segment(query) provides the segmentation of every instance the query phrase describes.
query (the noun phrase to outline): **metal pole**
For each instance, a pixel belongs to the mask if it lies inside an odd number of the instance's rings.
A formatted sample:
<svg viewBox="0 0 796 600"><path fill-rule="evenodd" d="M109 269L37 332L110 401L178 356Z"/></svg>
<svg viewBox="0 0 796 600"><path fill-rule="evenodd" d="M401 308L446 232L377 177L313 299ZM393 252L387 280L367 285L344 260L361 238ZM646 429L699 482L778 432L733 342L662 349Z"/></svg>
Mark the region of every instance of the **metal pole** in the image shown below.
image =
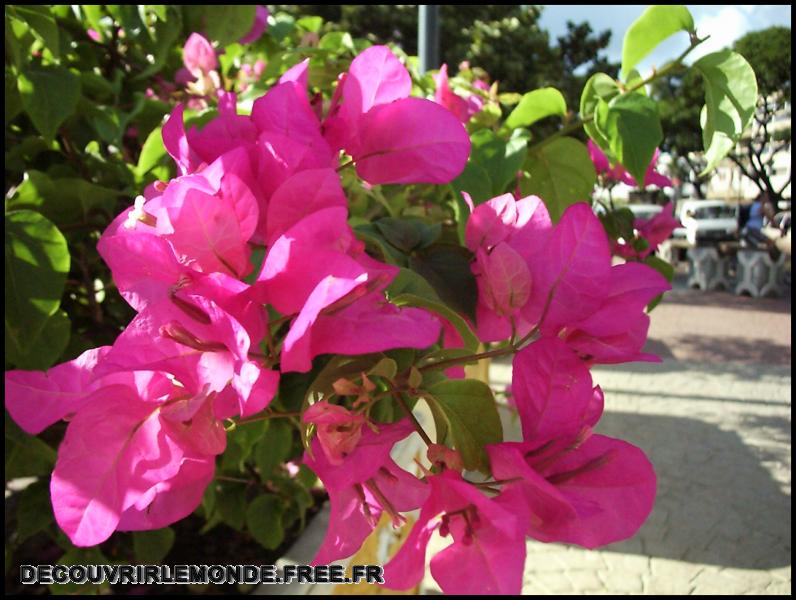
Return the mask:
<svg viewBox="0 0 796 600"><path fill-rule="evenodd" d="M420 61L420 72L424 73L429 70L440 67L439 50L439 5L419 5L418 40L418 49Z"/></svg>

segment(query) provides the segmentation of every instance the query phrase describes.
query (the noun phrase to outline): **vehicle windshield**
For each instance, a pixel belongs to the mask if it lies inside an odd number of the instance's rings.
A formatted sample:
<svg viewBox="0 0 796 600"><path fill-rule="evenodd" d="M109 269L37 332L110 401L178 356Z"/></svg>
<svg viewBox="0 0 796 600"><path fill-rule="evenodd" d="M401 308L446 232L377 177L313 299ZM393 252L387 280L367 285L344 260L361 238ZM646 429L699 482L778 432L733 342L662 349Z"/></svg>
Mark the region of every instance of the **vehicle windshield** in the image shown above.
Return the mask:
<svg viewBox="0 0 796 600"><path fill-rule="evenodd" d="M735 218L736 214L735 207L729 206L709 206L705 207L700 207L692 208L687 211L690 216L698 220L713 219L720 219Z"/></svg>

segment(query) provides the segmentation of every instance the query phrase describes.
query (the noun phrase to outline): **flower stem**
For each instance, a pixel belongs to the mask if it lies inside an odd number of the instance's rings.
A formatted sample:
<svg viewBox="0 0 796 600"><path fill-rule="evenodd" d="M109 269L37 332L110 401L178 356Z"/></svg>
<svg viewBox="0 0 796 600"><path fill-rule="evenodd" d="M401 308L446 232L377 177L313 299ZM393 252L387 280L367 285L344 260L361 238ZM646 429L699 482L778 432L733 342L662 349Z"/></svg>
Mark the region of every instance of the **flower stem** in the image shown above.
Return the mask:
<svg viewBox="0 0 796 600"><path fill-rule="evenodd" d="M403 398L398 390L391 386L392 388L392 396L403 409L412 422L416 430L428 447L431 446L433 443Z"/></svg>

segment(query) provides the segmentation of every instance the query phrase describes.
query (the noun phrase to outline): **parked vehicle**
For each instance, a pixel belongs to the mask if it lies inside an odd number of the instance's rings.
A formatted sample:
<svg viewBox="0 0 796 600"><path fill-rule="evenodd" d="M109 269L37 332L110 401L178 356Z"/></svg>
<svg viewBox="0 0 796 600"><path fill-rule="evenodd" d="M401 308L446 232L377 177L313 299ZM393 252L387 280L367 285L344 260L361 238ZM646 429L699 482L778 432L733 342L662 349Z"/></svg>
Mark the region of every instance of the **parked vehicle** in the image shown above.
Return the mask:
<svg viewBox="0 0 796 600"><path fill-rule="evenodd" d="M728 203L722 200L689 200L680 202L678 214L682 227L675 229L673 233L673 238L684 238L691 244L707 241L721 241L735 239L738 233L738 205Z"/></svg>

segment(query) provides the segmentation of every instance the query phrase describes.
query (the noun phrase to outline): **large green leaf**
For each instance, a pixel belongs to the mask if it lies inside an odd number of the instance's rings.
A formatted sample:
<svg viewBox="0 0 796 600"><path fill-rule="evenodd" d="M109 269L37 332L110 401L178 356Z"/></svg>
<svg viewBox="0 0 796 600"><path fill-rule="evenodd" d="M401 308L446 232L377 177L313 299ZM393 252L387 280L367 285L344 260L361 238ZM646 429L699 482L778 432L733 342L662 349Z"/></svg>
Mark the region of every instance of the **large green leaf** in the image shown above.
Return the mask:
<svg viewBox="0 0 796 600"><path fill-rule="evenodd" d="M515 135L506 141L489 129L482 129L471 136L472 148L469 162L479 166L488 174L492 187L489 198L502 194L510 184L516 180L516 175L522 165L527 148L527 136ZM461 181L454 181L454 187L472 194L469 190L464 188ZM466 175L466 179L472 179L473 173ZM479 196L478 202L482 201Z"/></svg>
<svg viewBox="0 0 796 600"><path fill-rule="evenodd" d="M139 531L133 532L133 538L134 554L136 562L143 564L160 564L169 552L175 541L175 533L173 529L167 527L161 529L146 531Z"/></svg>
<svg viewBox="0 0 796 600"><path fill-rule="evenodd" d="M580 201L588 201L596 180L595 169L584 144L570 137L561 137L530 151L524 167L530 175L521 181L520 188L523 195L537 195L543 200L553 220L557 221L568 206Z"/></svg>
<svg viewBox="0 0 796 600"><path fill-rule="evenodd" d="M49 66L32 67L20 71L18 81L18 89L23 106L37 130L48 140L53 140L59 126L76 111L80 97L80 78L69 70L60 66L51 65Z"/></svg>
<svg viewBox="0 0 796 600"><path fill-rule="evenodd" d="M71 334L71 322L64 310L59 310L46 320L42 327L26 336L18 336L14 334L12 328L6 327L5 343L6 359L18 368L32 370L45 370L54 365L67 347Z"/></svg>
<svg viewBox="0 0 796 600"><path fill-rule="evenodd" d="M54 58L59 58L60 54L59 31L56 22L47 6L39 5L15 5L11 10L28 24L33 33L52 54Z"/></svg>
<svg viewBox="0 0 796 600"><path fill-rule="evenodd" d="M39 476L49 476L55 464L56 458L56 451L40 439L29 435L22 431L11 419L6 412L5 421L5 476L7 480L24 477Z"/></svg>
<svg viewBox="0 0 796 600"><path fill-rule="evenodd" d="M203 31L211 41L217 41L221 47L231 44L247 34L251 28L255 17L255 5L202 5L200 6L186 6L184 10L188 11L186 20L189 27L194 31Z"/></svg>
<svg viewBox="0 0 796 600"><path fill-rule="evenodd" d="M440 243L415 253L410 257L409 264L410 268L420 274L434 289L445 304L475 322L475 307L477 299L477 288L475 279L470 269L471 254L467 249L457 245Z"/></svg>
<svg viewBox="0 0 796 600"><path fill-rule="evenodd" d="M466 468L488 472L488 460L484 449L485 445L503 441L502 426L491 389L485 383L475 380L447 380L433 385L427 390L438 410L445 416L448 436L462 456Z"/></svg>
<svg viewBox="0 0 796 600"><path fill-rule="evenodd" d="M567 110L566 102L560 91L551 87L545 87L524 94L518 105L508 117L505 124L508 128L527 127L539 120L553 115L564 116Z"/></svg>
<svg viewBox="0 0 796 600"><path fill-rule="evenodd" d="M27 349L31 340L37 337L48 320L58 309L69 269L70 259L66 241L58 229L40 214L30 211L14 211L5 214L5 312L6 340L12 339L16 348Z"/></svg>
<svg viewBox="0 0 796 600"><path fill-rule="evenodd" d="M462 192L468 193L476 205L480 204L492 198L494 186L490 174L484 166L470 160L466 165L461 174L455 179L451 183L458 200L461 201L461 196Z"/></svg>
<svg viewBox="0 0 796 600"><path fill-rule="evenodd" d="M284 538L284 531L282 523L282 517L285 507L282 501L276 496L272 494L258 496L248 507L246 511L246 522L248 530L257 541L267 549L276 549L282 542Z"/></svg>
<svg viewBox="0 0 796 600"><path fill-rule="evenodd" d="M657 5L648 7L642 14L630 27L625 34L622 51L622 74L626 77L634 67L663 41L679 31L694 33L694 21L688 9L683 5Z"/></svg>
<svg viewBox="0 0 796 600"><path fill-rule="evenodd" d="M738 142L743 132L750 124L754 115L758 92L756 77L752 68L740 54L727 50L705 55L693 64L704 78L706 101L701 117L706 160L708 164L701 174L702 176L714 168Z"/></svg>
<svg viewBox="0 0 796 600"><path fill-rule="evenodd" d="M618 162L622 164L642 188L647 169L654 155L655 150L663 139L657 102L641 94L632 93L614 97L607 105L607 110L597 109L596 125L608 141L611 152Z"/></svg>

